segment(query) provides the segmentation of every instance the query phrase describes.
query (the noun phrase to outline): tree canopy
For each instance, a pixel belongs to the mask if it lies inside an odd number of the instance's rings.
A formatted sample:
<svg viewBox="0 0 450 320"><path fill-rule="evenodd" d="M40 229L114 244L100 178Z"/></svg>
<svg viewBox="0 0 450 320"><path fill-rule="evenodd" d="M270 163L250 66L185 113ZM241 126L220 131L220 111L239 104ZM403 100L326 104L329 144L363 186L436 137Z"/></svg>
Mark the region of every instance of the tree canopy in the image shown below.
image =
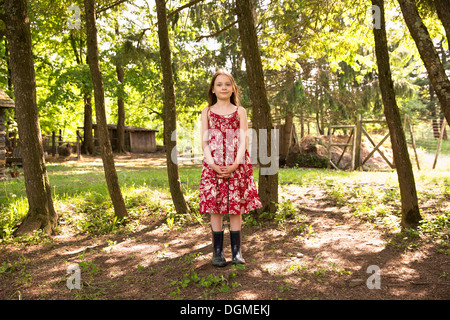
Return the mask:
<svg viewBox="0 0 450 320"><path fill-rule="evenodd" d="M360 114L377 117L383 113L377 79L373 40L368 15L369 5L364 1L266 1L256 1L256 25L270 103L274 113L281 117L292 107L296 116L302 114L313 123L317 117L320 124L345 120ZM108 123L117 123L118 117L116 99L121 96L125 103L125 125L160 129L157 138L162 145L162 81L154 1L96 1L97 12L100 62L105 84L106 106ZM242 105L251 111L245 64L240 43L234 1L179 1L167 2L174 79L177 95L177 120L180 126L193 131L200 111L206 102L206 91L210 77L217 68L225 67L234 74L242 90ZM36 69L37 101L43 134L60 129L67 135L74 136L77 128L83 126L84 103L83 94L92 90L87 61L87 55L84 8L81 1L44 1L28 3L34 57ZM403 20L398 3L390 0L386 5L389 49L392 54L392 70L399 106L402 111L419 116L436 116L440 114L429 95L427 76L414 43ZM422 1L419 8L427 28L446 61L448 47L443 26L433 7ZM8 89L8 53L7 42L3 36L0 47L3 58L0 62L0 87ZM80 28L71 28L68 22L76 12L68 10L71 4L80 8ZM118 62L124 69L124 82L118 82L115 66ZM14 128L15 121L10 117L7 126Z"/></svg>

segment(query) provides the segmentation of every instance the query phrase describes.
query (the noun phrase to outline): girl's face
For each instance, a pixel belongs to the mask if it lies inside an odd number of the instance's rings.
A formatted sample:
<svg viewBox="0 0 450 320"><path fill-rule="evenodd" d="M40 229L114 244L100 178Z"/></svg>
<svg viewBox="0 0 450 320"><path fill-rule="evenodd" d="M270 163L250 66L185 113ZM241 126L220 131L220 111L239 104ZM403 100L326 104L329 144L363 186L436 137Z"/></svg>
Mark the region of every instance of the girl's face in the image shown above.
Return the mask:
<svg viewBox="0 0 450 320"><path fill-rule="evenodd" d="M231 79L227 76L225 75L219 75L215 80L213 89L212 91L216 96L218 100L225 100L230 101L230 98L234 91L233 86Z"/></svg>

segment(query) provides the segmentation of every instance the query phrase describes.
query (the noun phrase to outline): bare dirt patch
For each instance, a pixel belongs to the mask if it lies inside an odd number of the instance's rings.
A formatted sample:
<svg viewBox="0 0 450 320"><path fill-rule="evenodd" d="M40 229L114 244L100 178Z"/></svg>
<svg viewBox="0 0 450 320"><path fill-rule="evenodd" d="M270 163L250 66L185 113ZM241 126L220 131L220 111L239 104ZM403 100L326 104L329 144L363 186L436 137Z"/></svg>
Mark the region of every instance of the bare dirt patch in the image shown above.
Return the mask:
<svg viewBox="0 0 450 320"><path fill-rule="evenodd" d="M236 269L229 264L223 268L214 268L210 262L212 256L211 233L206 219L204 224L185 225L181 228L169 229L166 225L164 216L155 217L150 215L140 222L146 227L138 231L96 236L81 234L56 235L48 242L37 244L4 244L0 246L0 299L38 299L55 300L78 299L157 299L168 300L177 299L254 300L357 299L432 299L445 300L450 298L449 284L450 263L448 255L440 253L432 242L423 241L417 248L399 248L387 244L386 234L375 226L352 217L346 207L340 207L329 197L324 189L289 185L283 187L280 195L293 203L295 210L304 217L300 222L289 219L280 224L272 220L258 220L254 225L243 227L243 253L247 263L244 269ZM67 286L67 268L73 264L81 268L81 289L69 290ZM380 271L380 289L369 289L373 273L367 272L369 266L377 266ZM226 230L225 237L225 256L231 261L228 234ZM122 161L149 161L136 158Z"/></svg>

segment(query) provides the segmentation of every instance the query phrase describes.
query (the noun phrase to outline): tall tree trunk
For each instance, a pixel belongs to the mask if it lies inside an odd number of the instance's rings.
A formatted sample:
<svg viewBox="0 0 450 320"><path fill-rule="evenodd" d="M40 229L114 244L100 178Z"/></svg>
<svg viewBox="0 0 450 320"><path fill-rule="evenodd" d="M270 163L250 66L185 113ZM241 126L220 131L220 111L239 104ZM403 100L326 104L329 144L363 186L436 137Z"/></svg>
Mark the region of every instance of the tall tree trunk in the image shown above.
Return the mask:
<svg viewBox="0 0 450 320"><path fill-rule="evenodd" d="M5 50L5 54L4 56L7 68L7 78L8 94L12 94L13 89L12 86L11 74L10 59L9 47L7 37L5 37L5 44L4 42Z"/></svg>
<svg viewBox="0 0 450 320"><path fill-rule="evenodd" d="M388 48L385 25L384 8L384 0L372 0L372 4L380 7L381 29L374 29L374 33L376 57L378 67L379 83L381 93L384 107L384 113L389 128L390 136L399 183L401 197L402 213L401 224L403 228L416 228L421 218L419 209L414 177L412 166L408 152L406 140L402 125L400 114L395 97L394 86L391 75Z"/></svg>
<svg viewBox="0 0 450 320"><path fill-rule="evenodd" d="M286 102L287 100L283 137L283 141L281 141L280 150L280 157L284 158L288 155L291 144L291 137L293 133L294 111L294 107L296 103L295 73L293 69L289 69L286 73L286 88L287 86L286 95Z"/></svg>
<svg viewBox="0 0 450 320"><path fill-rule="evenodd" d="M165 0L156 0L156 4L158 24L158 33L160 48L160 54L163 78L164 98L164 142L166 150L167 167L169 184L172 197L176 212L180 214L189 212L189 210L183 196L179 174L178 166L176 162L178 160L172 158L173 151L176 150L176 140L172 140L172 134L176 132L176 101L170 47Z"/></svg>
<svg viewBox="0 0 450 320"><path fill-rule="evenodd" d="M91 94L85 91L84 94L84 129L83 148L84 153L89 154L93 154L94 152L94 141L92 131L93 126L92 115L92 111Z"/></svg>
<svg viewBox="0 0 450 320"><path fill-rule="evenodd" d="M128 215L124 200L121 192L114 161L107 125L105 107L103 80L99 64L98 51L96 20L94 5L94 0L84 0L86 19L88 56L90 70L93 84L97 125L99 139L99 143L108 190L115 210L115 214L118 218L122 218Z"/></svg>
<svg viewBox="0 0 450 320"><path fill-rule="evenodd" d="M11 72L14 89L17 122L22 152L22 159L25 178L25 184L29 207L27 215L14 234L18 235L26 234L42 228L48 235L53 232L57 224L57 216L53 204L50 185L47 175L41 136L36 98L35 70L32 54L31 36L26 0L4 0L6 33L9 43Z"/></svg>
<svg viewBox="0 0 450 320"><path fill-rule="evenodd" d="M82 87L84 106L84 134L82 148L82 152L86 154L94 154L94 143L92 131L92 111L90 86L83 82L83 89ZM77 42L73 30L71 30L69 37L71 45L76 61L79 66L83 65L82 56L82 47L83 43L80 35L80 48L79 53L77 47ZM87 56L86 58L86 64L88 61Z"/></svg>
<svg viewBox="0 0 450 320"><path fill-rule="evenodd" d="M446 74L443 66L439 58L439 56L426 27L423 23L414 0L398 0L407 26L415 42L422 60L427 70L431 82L441 105L441 108L445 116L448 124L450 122L450 82Z"/></svg>
<svg viewBox="0 0 450 320"><path fill-rule="evenodd" d="M116 71L120 85L117 102L118 110L117 136L117 152L121 153L125 152L125 146L124 148L125 142L125 107L123 97L123 88L121 85L124 80L124 68L118 63L116 66Z"/></svg>
<svg viewBox="0 0 450 320"><path fill-rule="evenodd" d="M120 83L118 93L117 103L118 109L117 137L117 152L121 153L125 152L125 109L124 102L123 98L124 92L122 84L124 80L124 69L121 63L120 59L116 59L116 71L119 83ZM115 34L119 37L119 26L116 20Z"/></svg>
<svg viewBox="0 0 450 320"><path fill-rule="evenodd" d="M253 106L253 114L252 121L253 125L256 130L259 144L258 152L259 176L259 186L258 191L263 207L259 212L267 211L272 213L276 211L276 205L278 202L278 135L275 135L272 140L272 132L273 127L272 122L270 106L268 101L263 71L256 30L255 15L252 0L236 0L236 10L238 18L239 30L243 53L245 59L251 98ZM270 159L269 163L265 163L261 162L261 152L269 154ZM266 130L267 144L261 145L262 138L260 130ZM261 146L268 149L263 151Z"/></svg>
<svg viewBox="0 0 450 320"><path fill-rule="evenodd" d="M436 0L434 1L438 17L441 21L443 25L445 30L448 43L449 47L450 45L450 0Z"/></svg>

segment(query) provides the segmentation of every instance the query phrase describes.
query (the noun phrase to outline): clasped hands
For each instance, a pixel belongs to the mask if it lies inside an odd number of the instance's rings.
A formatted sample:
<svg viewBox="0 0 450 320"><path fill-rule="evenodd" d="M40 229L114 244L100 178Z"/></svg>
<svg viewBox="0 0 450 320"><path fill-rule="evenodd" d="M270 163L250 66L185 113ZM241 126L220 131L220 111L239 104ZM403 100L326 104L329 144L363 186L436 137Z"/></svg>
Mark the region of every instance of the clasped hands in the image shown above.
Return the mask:
<svg viewBox="0 0 450 320"><path fill-rule="evenodd" d="M217 173L217 178L230 178L233 172L238 168L239 164L234 163L233 165L227 166L221 166L214 164L210 165L213 170Z"/></svg>

